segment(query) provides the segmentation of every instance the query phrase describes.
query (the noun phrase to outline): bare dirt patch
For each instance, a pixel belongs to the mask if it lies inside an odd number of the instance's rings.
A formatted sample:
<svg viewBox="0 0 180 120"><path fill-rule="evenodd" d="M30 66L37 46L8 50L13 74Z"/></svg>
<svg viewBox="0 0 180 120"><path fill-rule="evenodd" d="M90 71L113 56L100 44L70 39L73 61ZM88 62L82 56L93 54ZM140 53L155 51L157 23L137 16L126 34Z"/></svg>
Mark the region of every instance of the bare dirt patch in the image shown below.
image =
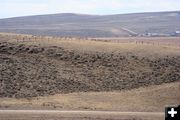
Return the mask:
<svg viewBox="0 0 180 120"><path fill-rule="evenodd" d="M47 120L51 119L56 120L62 119L60 120L159 120L164 119L164 114L162 113L142 113L124 112L106 111L42 111L44 110L38 111L33 110L29 111L17 111L14 110L10 111L0 111L1 120L18 120L22 119L29 120Z"/></svg>

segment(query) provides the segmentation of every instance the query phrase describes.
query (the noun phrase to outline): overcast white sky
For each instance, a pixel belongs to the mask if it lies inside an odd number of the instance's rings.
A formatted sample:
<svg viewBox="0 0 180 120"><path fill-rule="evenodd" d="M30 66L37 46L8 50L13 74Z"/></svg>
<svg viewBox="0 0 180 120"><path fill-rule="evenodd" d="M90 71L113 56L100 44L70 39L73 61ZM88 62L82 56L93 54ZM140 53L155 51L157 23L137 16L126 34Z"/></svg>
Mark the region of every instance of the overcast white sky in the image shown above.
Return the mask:
<svg viewBox="0 0 180 120"><path fill-rule="evenodd" d="M97 14L101 15L110 14L134 13L139 12L146 12L167 11L180 11L180 0L0 0L0 18L4 18L20 16L36 15L43 14L64 13L71 13L92 14Z"/></svg>

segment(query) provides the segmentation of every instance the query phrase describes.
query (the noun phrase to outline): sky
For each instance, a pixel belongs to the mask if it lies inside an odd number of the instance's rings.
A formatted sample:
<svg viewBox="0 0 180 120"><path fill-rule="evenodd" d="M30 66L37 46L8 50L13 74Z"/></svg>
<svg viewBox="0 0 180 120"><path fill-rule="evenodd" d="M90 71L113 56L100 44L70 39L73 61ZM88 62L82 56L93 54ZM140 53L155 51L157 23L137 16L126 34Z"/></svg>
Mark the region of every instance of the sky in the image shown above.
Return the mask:
<svg viewBox="0 0 180 120"><path fill-rule="evenodd" d="M169 11L180 11L180 0L0 0L0 18L5 18L21 16L36 15L46 14L65 13L71 13L90 14L102 15L117 14L131 13L144 12L148 12Z"/></svg>

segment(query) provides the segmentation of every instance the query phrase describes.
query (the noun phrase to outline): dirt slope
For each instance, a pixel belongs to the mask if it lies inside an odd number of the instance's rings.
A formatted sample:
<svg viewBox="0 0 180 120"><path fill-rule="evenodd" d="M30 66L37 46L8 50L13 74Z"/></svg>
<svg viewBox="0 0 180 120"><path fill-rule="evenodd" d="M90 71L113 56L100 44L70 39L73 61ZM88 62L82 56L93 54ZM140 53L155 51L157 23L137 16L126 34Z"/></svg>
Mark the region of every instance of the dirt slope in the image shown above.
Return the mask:
<svg viewBox="0 0 180 120"><path fill-rule="evenodd" d="M76 49L54 45L42 46L38 44L33 45L25 42L23 43L1 42L0 45L0 90L0 97L16 97L18 98L42 96L47 95L61 93L81 92L94 91L103 91L124 90L136 88L144 86L155 85L165 83L175 82L180 80L180 57L178 54L172 56L168 55L161 57L157 57L153 58L145 56L139 56L133 52L130 55L126 52L111 51L107 52L99 51L97 50L89 52ZM88 44L86 46L80 45L83 47L88 48ZM105 46L109 48L113 46L107 45ZM67 45L71 47L68 43ZM167 50L169 48L164 48Z"/></svg>

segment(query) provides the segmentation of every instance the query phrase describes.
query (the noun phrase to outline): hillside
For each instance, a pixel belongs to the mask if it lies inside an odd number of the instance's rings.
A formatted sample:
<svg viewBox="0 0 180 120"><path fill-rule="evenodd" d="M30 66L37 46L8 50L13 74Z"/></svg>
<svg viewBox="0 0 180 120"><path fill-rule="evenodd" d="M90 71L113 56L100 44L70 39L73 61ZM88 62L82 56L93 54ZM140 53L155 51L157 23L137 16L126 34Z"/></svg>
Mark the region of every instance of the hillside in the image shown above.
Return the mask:
<svg viewBox="0 0 180 120"><path fill-rule="evenodd" d="M82 92L99 91L97 92L108 91L119 91L154 85L159 85L165 83L169 83L177 81L180 81L180 48L175 46L164 46L144 44L128 43L118 43L98 41L73 39L75 40L69 40L62 38L46 38L36 37L36 39L30 36L14 35L1 34L0 39L0 74L0 97L7 97L26 98L58 94L63 93ZM27 38L20 42L21 38Z"/></svg>
<svg viewBox="0 0 180 120"><path fill-rule="evenodd" d="M63 109L67 110L71 109L72 110L101 110L122 111L128 111L139 112L141 111L146 112L144 111L150 112L154 111L155 112L164 112L164 106L169 105L176 105L180 104L180 100L179 102L180 96L180 82L176 82L172 83L168 83L159 85L157 85L146 87L139 87L141 88L125 91L101 92L82 92L78 93L62 94L51 95L49 96L37 97L29 99L25 99L5 98L0 98L0 103L1 109L3 108L24 109L28 108L29 109L56 109L63 110Z"/></svg>
<svg viewBox="0 0 180 120"><path fill-rule="evenodd" d="M62 14L42 15L36 16L18 17L14 18L0 19L0 32L10 32L27 34L42 35L59 36L94 37L113 37L128 36L140 34L142 35L148 33L166 34L170 35L176 31L180 30L180 25L179 21L180 17L180 11L176 11L174 12L168 12L146 13L123 14L115 15L90 15L76 14L68 13Z"/></svg>

